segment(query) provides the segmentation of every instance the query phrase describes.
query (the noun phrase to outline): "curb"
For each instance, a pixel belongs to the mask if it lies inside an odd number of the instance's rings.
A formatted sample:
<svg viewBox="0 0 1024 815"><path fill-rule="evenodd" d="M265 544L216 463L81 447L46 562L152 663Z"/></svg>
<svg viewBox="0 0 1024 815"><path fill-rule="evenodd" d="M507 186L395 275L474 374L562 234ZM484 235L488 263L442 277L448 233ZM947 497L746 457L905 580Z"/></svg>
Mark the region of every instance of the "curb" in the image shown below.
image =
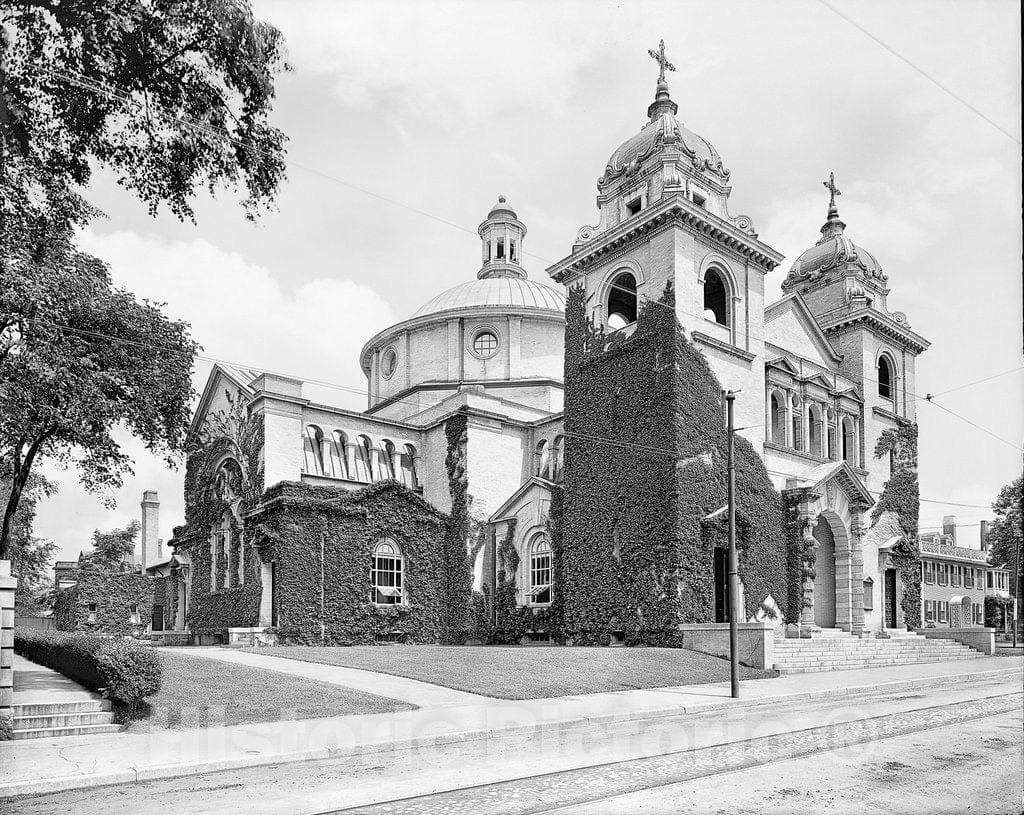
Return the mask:
<svg viewBox="0 0 1024 815"><path fill-rule="evenodd" d="M924 687L930 688L1002 677L1024 676L1024 667L1009 668L911 679L785 694L755 699L726 700L698 705L666 705L634 712L612 713L589 716L574 716L537 723L513 725L496 729L475 729L461 732L372 743L352 748L317 748L286 753L242 756L224 759L183 763L19 782L0 783L0 799L171 778L237 769L349 757L356 753L363 754L392 750L420 748L484 739L494 734L513 735L547 727L585 727L589 725L701 714L731 708L750 708L783 704L828 696L841 697L884 691L896 692Z"/></svg>

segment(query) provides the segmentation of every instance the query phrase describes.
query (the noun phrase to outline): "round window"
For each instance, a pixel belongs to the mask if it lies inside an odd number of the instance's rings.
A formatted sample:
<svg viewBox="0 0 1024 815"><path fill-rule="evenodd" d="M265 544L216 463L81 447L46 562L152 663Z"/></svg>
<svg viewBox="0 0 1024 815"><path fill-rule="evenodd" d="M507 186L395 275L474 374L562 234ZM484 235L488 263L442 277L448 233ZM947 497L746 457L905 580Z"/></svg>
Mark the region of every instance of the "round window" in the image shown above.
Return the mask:
<svg viewBox="0 0 1024 815"><path fill-rule="evenodd" d="M478 357L485 358L493 356L497 350L498 344L498 338L492 331L482 331L475 336L473 343L473 348L474 352Z"/></svg>
<svg viewBox="0 0 1024 815"><path fill-rule="evenodd" d="M382 364L382 373L385 378L390 378L394 373L397 367L397 354L394 348L388 348L383 355Z"/></svg>

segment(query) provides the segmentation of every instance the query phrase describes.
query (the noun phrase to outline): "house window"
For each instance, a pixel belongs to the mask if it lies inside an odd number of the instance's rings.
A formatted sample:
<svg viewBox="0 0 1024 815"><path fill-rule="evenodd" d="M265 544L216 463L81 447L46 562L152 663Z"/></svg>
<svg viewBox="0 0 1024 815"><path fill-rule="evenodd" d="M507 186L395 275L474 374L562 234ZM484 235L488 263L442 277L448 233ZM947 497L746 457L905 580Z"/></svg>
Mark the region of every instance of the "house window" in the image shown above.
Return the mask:
<svg viewBox="0 0 1024 815"><path fill-rule="evenodd" d="M617 330L635 322L637 318L638 307L637 288L636 278L630 272L623 272L615 277L610 284L609 289L607 308L607 327L611 330Z"/></svg>
<svg viewBox="0 0 1024 815"><path fill-rule="evenodd" d="M987 589L993 589L993 575L990 571L987 575Z"/></svg>
<svg viewBox="0 0 1024 815"><path fill-rule="evenodd" d="M927 600L924 602L925 622L935 622L935 603L931 600Z"/></svg>
<svg viewBox="0 0 1024 815"><path fill-rule="evenodd" d="M879 357L877 369L878 378L878 395L886 399L892 400L894 392L894 369L891 361L885 354Z"/></svg>
<svg viewBox="0 0 1024 815"><path fill-rule="evenodd" d="M473 341L473 351L476 356L482 359L486 359L492 357L496 352L499 344L497 336L492 331L484 330L476 334Z"/></svg>
<svg viewBox="0 0 1024 815"><path fill-rule="evenodd" d="M809 452L813 455L820 457L822 456L821 413L819 405L811 404L808 410L808 424Z"/></svg>
<svg viewBox="0 0 1024 815"><path fill-rule="evenodd" d="M950 582L951 586L960 586L961 567L955 564L951 566L951 580Z"/></svg>
<svg viewBox="0 0 1024 815"><path fill-rule="evenodd" d="M856 439L855 426L851 417L845 416L842 420L842 460L852 466L856 466Z"/></svg>
<svg viewBox="0 0 1024 815"><path fill-rule="evenodd" d="M709 320L724 325L728 325L728 302L727 289L721 274L714 269L710 269L705 273L704 288L704 317Z"/></svg>
<svg viewBox="0 0 1024 815"><path fill-rule="evenodd" d="M873 582L872 578L868 577L864 579L863 584L864 610L869 611L873 610Z"/></svg>
<svg viewBox="0 0 1024 815"><path fill-rule="evenodd" d="M141 622L140 615L137 604L131 604L129 607L129 622L132 624L138 624Z"/></svg>
<svg viewBox="0 0 1024 815"><path fill-rule="evenodd" d="M526 595L531 606L551 603L551 584L552 580L551 551L549 541L542 535L538 535L531 544L529 552L529 569L530 573L529 590Z"/></svg>
<svg viewBox="0 0 1024 815"><path fill-rule="evenodd" d="M88 603L88 622L96 622L97 616L96 618L97 606L95 603Z"/></svg>
<svg viewBox="0 0 1024 815"><path fill-rule="evenodd" d="M948 601L938 601L938 623L946 623L948 620Z"/></svg>
<svg viewBox="0 0 1024 815"><path fill-rule="evenodd" d="M938 570L937 579L938 584L944 586L948 584L948 564L941 563L936 565Z"/></svg>
<svg viewBox="0 0 1024 815"><path fill-rule="evenodd" d="M929 584L934 584L935 580L935 564L930 561L924 561L923 566L924 573L923 575L924 583Z"/></svg>
<svg viewBox="0 0 1024 815"><path fill-rule="evenodd" d="M371 597L374 603L381 605L401 604L403 600L403 557L397 544L388 539L377 544L373 552L371 576Z"/></svg>

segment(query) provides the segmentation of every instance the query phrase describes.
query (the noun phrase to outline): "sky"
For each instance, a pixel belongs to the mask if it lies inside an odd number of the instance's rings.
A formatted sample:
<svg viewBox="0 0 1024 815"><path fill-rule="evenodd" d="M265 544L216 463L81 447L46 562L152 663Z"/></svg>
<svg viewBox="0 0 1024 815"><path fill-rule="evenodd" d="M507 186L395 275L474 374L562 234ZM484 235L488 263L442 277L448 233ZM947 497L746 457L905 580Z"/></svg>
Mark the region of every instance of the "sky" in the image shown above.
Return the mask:
<svg viewBox="0 0 1024 815"><path fill-rule="evenodd" d="M408 315L438 292L473 277L480 261L476 227L503 193L528 227L525 264L532 279L548 283L544 268L569 253L578 227L596 222L596 182L614 149L643 126L658 72L646 51L663 39L675 71L667 75L681 122L713 143L732 172L731 213L751 215L762 240L787 256L766 281L766 296L774 300L794 257L815 242L829 202L821 181L835 172L846 235L878 257L890 279L889 308L905 312L913 329L933 342L917 364L917 394L934 394L1024 365L1021 352L1020 16L1010 1L828 2L868 32L858 29L820 0L764 2L342 2L338 0L254 0L254 12L283 31L292 71L279 77L272 121L288 135L288 173L273 210L249 224L231 190L197 197L195 224L161 213L156 216L101 171L87 194L106 213L80 235L83 248L109 263L116 284L165 305L168 316L187 320L204 351L194 375L200 391L214 358L341 385L307 390L312 398L356 410L366 405L357 352L371 335ZM986 508L945 506L940 501L986 506L1021 472L1024 374L1020 370L935 400L1003 440L920 399L921 527L929 530L956 513L961 544L975 545ZM104 495L84 492L74 470L47 469L60 491L40 505L35 533L59 543L61 560L88 547L92 530L118 528L137 516L143 490L159 491L162 538L183 520L182 469L171 470L126 435L119 437L136 464L120 489Z"/></svg>

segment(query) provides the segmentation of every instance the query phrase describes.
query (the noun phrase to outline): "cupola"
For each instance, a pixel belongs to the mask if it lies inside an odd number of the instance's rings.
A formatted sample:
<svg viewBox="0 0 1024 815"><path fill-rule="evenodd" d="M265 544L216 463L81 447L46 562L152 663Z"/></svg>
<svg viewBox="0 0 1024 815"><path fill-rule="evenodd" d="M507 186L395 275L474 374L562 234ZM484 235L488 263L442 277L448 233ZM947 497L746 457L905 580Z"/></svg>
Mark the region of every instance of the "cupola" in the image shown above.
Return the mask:
<svg viewBox="0 0 1024 815"><path fill-rule="evenodd" d="M479 225L478 233L482 241L482 266L476 275L479 279L502 278L526 279L527 275L521 263L523 241L527 230L503 195L499 195L498 201L488 214L488 218Z"/></svg>

